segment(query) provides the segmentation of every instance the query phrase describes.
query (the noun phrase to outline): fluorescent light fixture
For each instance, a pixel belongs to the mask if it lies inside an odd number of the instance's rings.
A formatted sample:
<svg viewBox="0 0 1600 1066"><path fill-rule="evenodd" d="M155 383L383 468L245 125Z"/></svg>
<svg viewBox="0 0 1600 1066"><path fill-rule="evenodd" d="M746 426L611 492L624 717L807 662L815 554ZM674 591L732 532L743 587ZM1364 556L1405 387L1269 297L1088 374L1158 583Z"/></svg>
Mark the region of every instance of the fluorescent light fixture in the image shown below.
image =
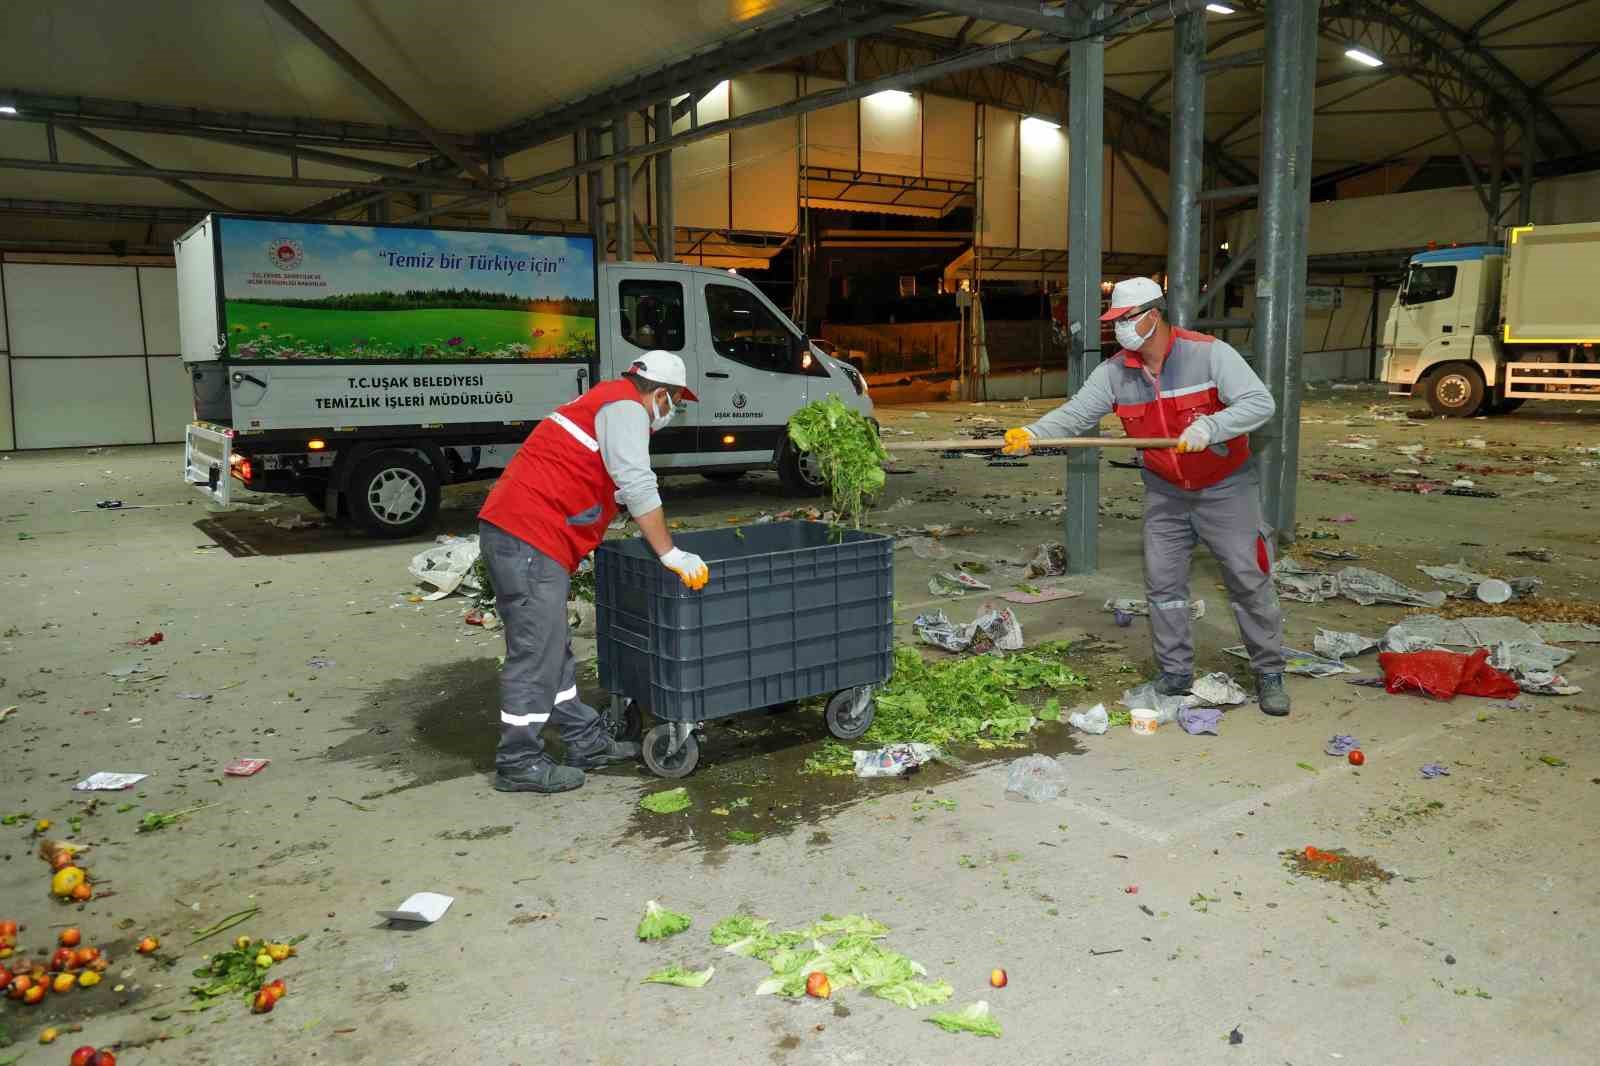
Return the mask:
<svg viewBox="0 0 1600 1066"><path fill-rule="evenodd" d="M15 115L18 113L18 109L14 106L7 104L0 105L0 114Z"/></svg>
<svg viewBox="0 0 1600 1066"><path fill-rule="evenodd" d="M910 102L913 98L913 94L909 91L898 89L888 89L870 95L866 99L884 102Z"/></svg>
<svg viewBox="0 0 1600 1066"><path fill-rule="evenodd" d="M1027 115L1022 120L1023 125L1033 124L1037 127L1047 128L1058 131L1061 127L1060 123L1045 117L1034 115Z"/></svg>
<svg viewBox="0 0 1600 1066"><path fill-rule="evenodd" d="M1376 68L1383 66L1383 60L1360 47L1352 46L1343 53L1346 57L1370 68Z"/></svg>
<svg viewBox="0 0 1600 1066"><path fill-rule="evenodd" d="M1235 9L1223 3L1209 3L1205 6L1207 11L1215 14L1225 16L1235 14Z"/></svg>

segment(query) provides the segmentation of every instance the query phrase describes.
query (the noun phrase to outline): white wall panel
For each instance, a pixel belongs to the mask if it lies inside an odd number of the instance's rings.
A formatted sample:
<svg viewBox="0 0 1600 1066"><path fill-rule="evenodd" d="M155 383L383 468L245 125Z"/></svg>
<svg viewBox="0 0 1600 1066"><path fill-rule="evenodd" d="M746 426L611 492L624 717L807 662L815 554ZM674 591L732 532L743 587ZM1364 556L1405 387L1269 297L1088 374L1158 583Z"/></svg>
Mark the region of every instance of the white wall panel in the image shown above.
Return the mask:
<svg viewBox="0 0 1600 1066"><path fill-rule="evenodd" d="M678 227L725 228L729 226L730 177L729 172L730 150L729 135L724 134L692 143L673 151L673 174L675 221ZM699 103L699 121L705 123L726 119L729 114L729 85L724 81ZM690 118L686 115L674 124L675 133L688 130Z"/></svg>
<svg viewBox="0 0 1600 1066"><path fill-rule="evenodd" d="M7 263L3 267L11 348L13 355L65 357L144 354L135 271L131 268Z"/></svg>
<svg viewBox="0 0 1600 1066"><path fill-rule="evenodd" d="M924 176L960 180L971 180L974 174L976 105L970 102L929 95L921 97L923 105Z"/></svg>
<svg viewBox="0 0 1600 1066"><path fill-rule="evenodd" d="M172 268L140 267L138 273L145 346L143 350L148 354L160 355L177 354L181 351L178 323L178 304L176 286L176 270Z"/></svg>
<svg viewBox="0 0 1600 1066"><path fill-rule="evenodd" d="M191 376L179 356L151 356L146 358L150 396L150 403L154 425L154 439L157 443L180 442L184 440L185 427L193 418L193 392Z"/></svg>
<svg viewBox="0 0 1600 1066"><path fill-rule="evenodd" d="M985 107L984 190L982 244L991 247L1018 247L1018 114L992 107Z"/></svg>
<svg viewBox="0 0 1600 1066"><path fill-rule="evenodd" d="M519 192L510 198L511 213L551 219L576 220L581 217L580 205L583 201L582 180L573 178ZM519 180L571 166L574 162L575 139L571 136L565 136L508 157L505 166L507 178Z"/></svg>
<svg viewBox="0 0 1600 1066"><path fill-rule="evenodd" d="M1023 120L1019 126L1020 150L1020 205L1019 226L1025 245L1030 248L1063 249L1067 247L1067 175L1068 143L1066 130L1039 120Z"/></svg>
<svg viewBox="0 0 1600 1066"><path fill-rule="evenodd" d="M0 353L0 451L8 451L14 449L16 445L11 418L12 405L11 400L11 361L8 355Z"/></svg>
<svg viewBox="0 0 1600 1066"><path fill-rule="evenodd" d="M807 163L812 166L837 168L854 171L858 168L859 148L858 107L855 101L811 112L806 118L808 152ZM835 80L807 77L804 88L808 94L839 87L844 83Z"/></svg>
<svg viewBox="0 0 1600 1066"><path fill-rule="evenodd" d="M1131 176L1129 167L1135 168L1165 211L1169 194L1169 180L1165 172L1131 157L1119 160L1108 148L1105 152L1106 169L1104 190L1106 226L1103 235L1103 246L1107 251L1138 252L1163 255L1167 252L1168 229Z"/></svg>
<svg viewBox="0 0 1600 1066"><path fill-rule="evenodd" d="M150 443L153 439L145 358L60 358L14 359L10 367L16 414L15 436L17 448L46 448L91 445ZM116 268L96 268L108 273L124 273L131 279L133 271Z"/></svg>
<svg viewBox="0 0 1600 1066"><path fill-rule="evenodd" d="M799 118L788 118L731 133L731 159L732 227L739 229L788 233L798 229L798 200ZM732 112L735 116L786 103L796 97L796 76L787 74L756 74L734 78L729 89Z"/></svg>
<svg viewBox="0 0 1600 1066"><path fill-rule="evenodd" d="M861 169L867 172L920 176L922 167L922 95L901 91L885 91L863 98L860 105Z"/></svg>

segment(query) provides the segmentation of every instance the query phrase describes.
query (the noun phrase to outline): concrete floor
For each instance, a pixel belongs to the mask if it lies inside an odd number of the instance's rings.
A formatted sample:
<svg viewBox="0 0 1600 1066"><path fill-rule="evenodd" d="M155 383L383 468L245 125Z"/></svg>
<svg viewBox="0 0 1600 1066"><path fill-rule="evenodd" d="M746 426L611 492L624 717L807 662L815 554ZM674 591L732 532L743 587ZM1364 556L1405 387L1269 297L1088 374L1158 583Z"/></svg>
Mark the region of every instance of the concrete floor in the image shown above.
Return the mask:
<svg viewBox="0 0 1600 1066"><path fill-rule="evenodd" d="M604 772L564 797L501 796L489 788L499 636L462 625L463 600L415 604L405 563L419 545L374 542L340 530L280 531L267 521L306 507L214 516L180 484L177 448L10 455L0 465L1 620L0 745L4 809L65 822L84 805L70 784L96 769L150 772L134 793L112 794L81 824L99 897L77 908L52 904L27 823L0 829L0 917L24 922L23 946L38 954L69 921L115 957L114 982L0 1012L27 1064L63 1062L74 1045L128 1042L121 1063L832 1063L1592 1063L1600 1030L1593 936L1600 910L1591 845L1600 829L1600 645L1580 646L1567 676L1589 691L1578 697L1524 697L1528 712L1463 697L1445 704L1327 680L1291 679L1294 716L1270 721L1248 704L1227 715L1220 736L1069 736L1065 726L1042 725L1036 744L1067 759L1071 780L1063 799L1043 806L1004 799L1006 753L963 753L973 764L894 781L820 779L795 772L824 731L815 711L711 727L689 815L655 816L636 806L659 783L630 768ZM1600 413L1530 406L1511 418L1471 422L1370 420L1379 392L1308 393L1300 509L1304 529L1331 530L1367 564L1411 584L1434 587L1413 565L1456 561L1544 577L1551 596L1593 603L1600 592L1596 460ZM846 991L829 1003L754 997L764 966L711 947L708 928L741 907L796 929L827 913L867 912L892 927L889 943L956 987L952 1007L987 998L1006 1031L999 1041L943 1033L914 1011ZM886 527L958 522L978 531L950 544L958 556L1019 559L1058 534L1059 519L1023 514L1059 498L1060 459L1036 458L1023 470L923 456L889 479ZM1114 696L1150 668L1144 630L1118 630L1098 605L1108 596L1140 594L1137 474L1105 466L1100 571L1076 600L1019 609L1029 642L1092 635L1104 641L1075 664L1090 681L1065 704ZM187 1014L190 971L226 937L184 948L192 931L251 904L263 912L236 933L308 937L281 971L290 995L266 1018L231 1000ZM1436 473L1460 464L1536 467L1559 480L1473 475L1497 500L1401 495L1380 484L1309 480L1310 474L1409 467L1395 446L1426 442ZM669 481L668 512L693 528L785 507L768 474L735 486ZM1311 844L1369 855L1397 877L1348 889L1290 875L1279 853ZM1024 420L1019 404L883 409L885 426L923 436ZM1344 603L1288 606L1290 643L1307 645L1319 624L1378 635L1406 611ZM1213 608L1199 627L1204 668L1235 667L1217 649L1236 640L1213 565L1201 556L1194 588ZM389 929L373 913L420 889L458 897L434 927ZM692 931L657 945L636 942L633 927L649 898L695 917ZM896 553L900 617L925 607L931 563ZM639 984L660 965L717 963L716 978L700 991ZM1358 735L1369 760L1359 771L1321 753L1330 733ZM156 834L134 833L143 813L217 803ZM169 969L130 950L139 934L157 933L181 960ZM31 1046L41 1026L76 1021L84 1028L49 1050ZM460 492L445 527L467 531L480 487ZM235 755L274 760L252 779L220 774ZM75 513L108 496L156 509ZM1554 549L1549 565L1507 558L1523 545ZM1352 434L1377 438L1374 451L1329 448ZM763 834L757 845L728 844L730 828ZM1418 767L1447 762L1451 776L1423 781ZM941 605L965 618L980 605L971 597ZM107 673L137 662L149 672L119 681ZM710 809L740 796L752 801L721 818ZM995 966L1009 970L1009 988L987 987ZM128 646L156 629L164 644Z"/></svg>

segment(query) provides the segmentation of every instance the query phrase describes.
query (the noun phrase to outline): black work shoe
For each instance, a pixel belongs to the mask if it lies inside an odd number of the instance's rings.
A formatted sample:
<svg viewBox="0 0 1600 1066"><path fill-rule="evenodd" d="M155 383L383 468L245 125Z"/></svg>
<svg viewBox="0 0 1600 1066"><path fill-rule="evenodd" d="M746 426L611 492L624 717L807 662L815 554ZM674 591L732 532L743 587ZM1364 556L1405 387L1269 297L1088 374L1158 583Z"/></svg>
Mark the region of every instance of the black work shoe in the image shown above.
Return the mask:
<svg viewBox="0 0 1600 1066"><path fill-rule="evenodd" d="M525 768L503 769L498 772L494 784L496 790L506 792L558 793L579 788L584 784L585 777L581 770L547 761L541 761Z"/></svg>
<svg viewBox="0 0 1600 1066"><path fill-rule="evenodd" d="M1153 683L1156 693L1163 696L1169 696L1186 694L1190 692L1193 679L1192 674L1181 674L1165 671L1161 671Z"/></svg>
<svg viewBox="0 0 1600 1066"><path fill-rule="evenodd" d="M563 760L565 766L586 769L602 767L639 758L641 751L640 743L608 739L605 746L585 754L567 752Z"/></svg>
<svg viewBox="0 0 1600 1066"><path fill-rule="evenodd" d="M1283 672L1276 673L1260 673L1257 678L1257 687L1258 703L1262 712L1268 715L1278 717L1286 716L1290 713L1291 703L1285 688Z"/></svg>

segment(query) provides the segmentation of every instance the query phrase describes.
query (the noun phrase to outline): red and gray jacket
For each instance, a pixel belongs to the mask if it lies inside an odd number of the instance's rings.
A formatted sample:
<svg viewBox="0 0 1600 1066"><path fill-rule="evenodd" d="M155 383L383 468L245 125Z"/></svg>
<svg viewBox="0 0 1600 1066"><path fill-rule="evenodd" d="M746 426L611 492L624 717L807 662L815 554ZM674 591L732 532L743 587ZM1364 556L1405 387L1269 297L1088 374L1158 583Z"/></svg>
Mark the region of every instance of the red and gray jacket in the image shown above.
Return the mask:
<svg viewBox="0 0 1600 1066"><path fill-rule="evenodd" d="M631 381L616 380L600 383L575 400L557 409L534 429L495 484L479 513L479 518L523 540L571 572L598 546L617 511L617 486L605 465L595 425L601 407L622 400L637 403L638 393Z"/></svg>
<svg viewBox="0 0 1600 1066"><path fill-rule="evenodd" d="M1271 418L1275 406L1268 390L1235 349L1215 337L1173 327L1171 344L1158 380L1151 375L1138 354L1122 349L1095 369L1078 392L1068 402L1027 427L1037 438L1076 436L1096 426L1106 414L1116 413L1128 436L1176 438L1195 421L1208 420L1213 444L1207 451L1180 455L1174 450L1147 450L1142 453L1146 484L1153 488L1195 490L1213 487L1241 470L1251 457L1247 435Z"/></svg>

